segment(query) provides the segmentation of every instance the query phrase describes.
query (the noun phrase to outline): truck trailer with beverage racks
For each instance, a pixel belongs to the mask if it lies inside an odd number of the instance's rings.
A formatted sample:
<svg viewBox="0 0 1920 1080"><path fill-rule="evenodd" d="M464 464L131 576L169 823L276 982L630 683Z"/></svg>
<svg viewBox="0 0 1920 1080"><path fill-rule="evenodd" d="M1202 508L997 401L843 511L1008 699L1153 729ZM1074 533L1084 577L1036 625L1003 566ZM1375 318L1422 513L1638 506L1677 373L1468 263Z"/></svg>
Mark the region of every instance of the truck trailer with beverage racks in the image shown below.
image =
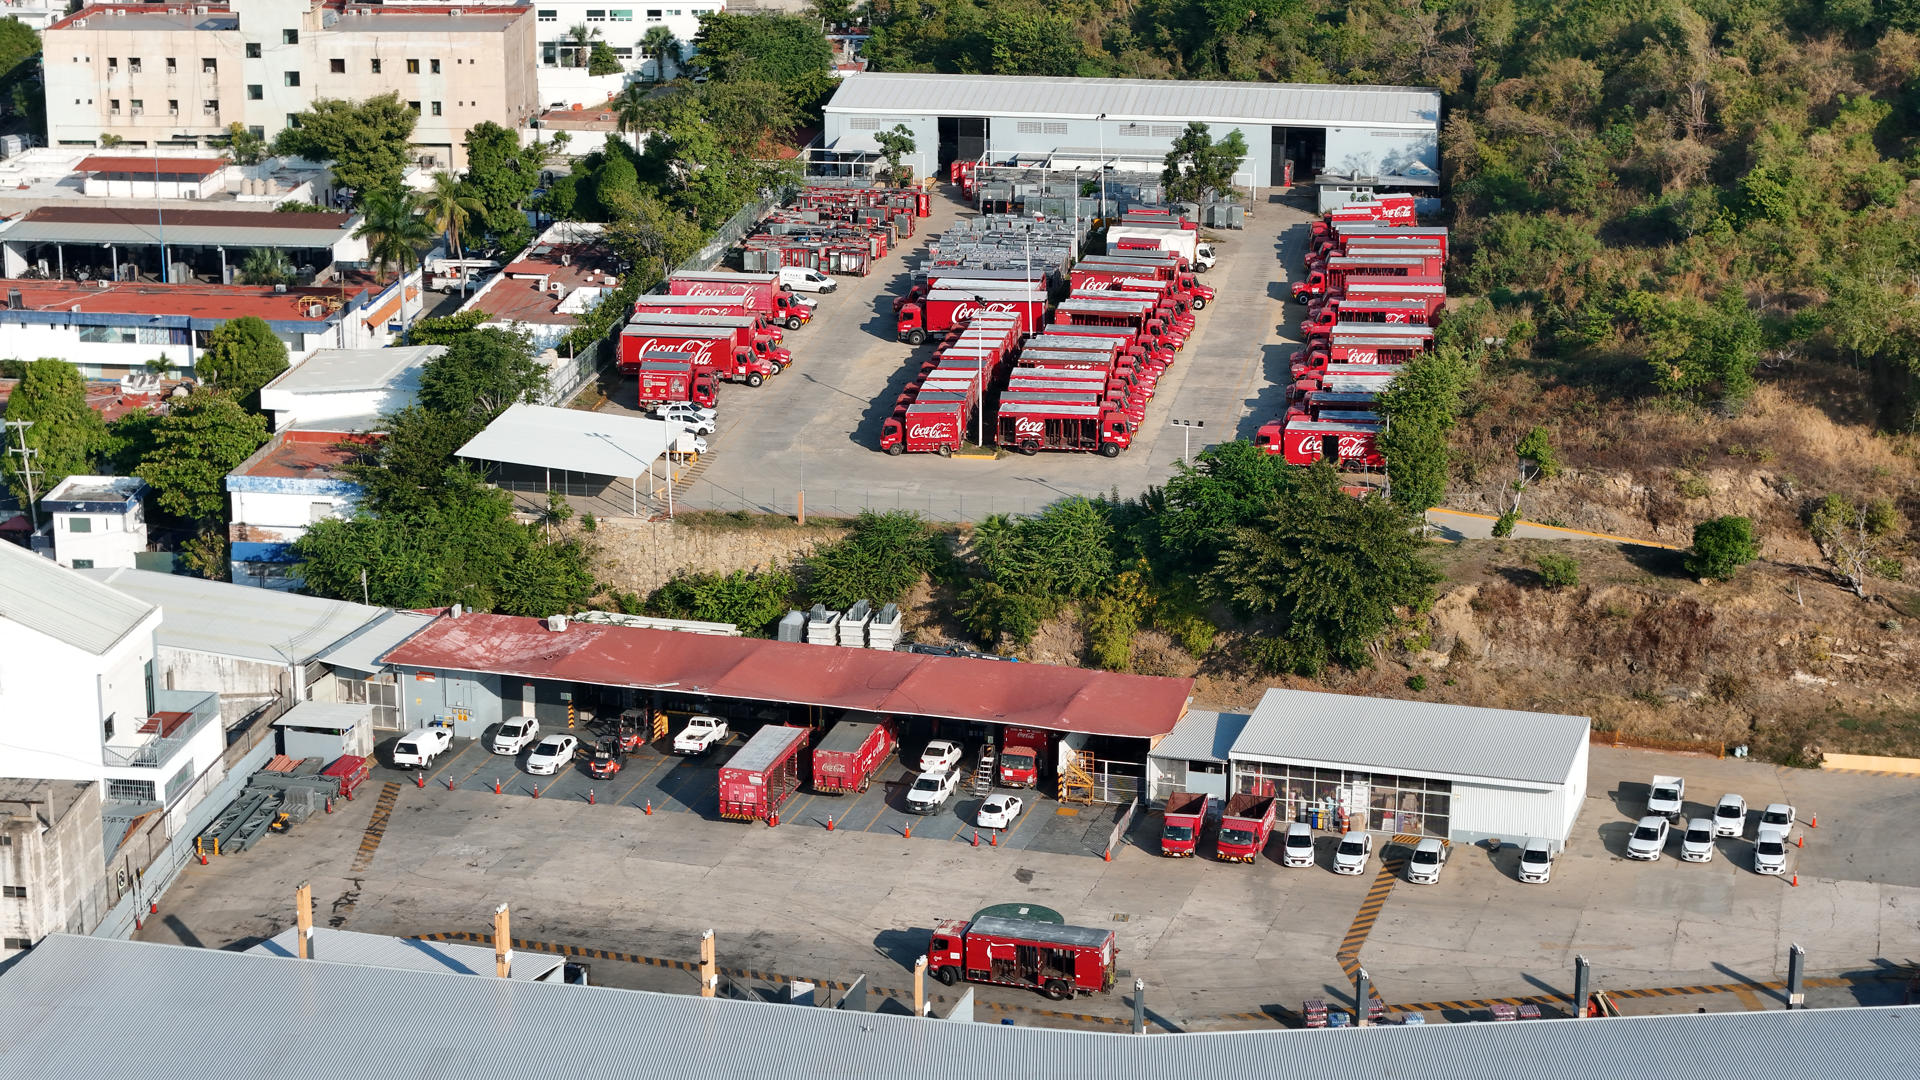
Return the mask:
<svg viewBox="0 0 1920 1080"><path fill-rule="evenodd" d="M1059 1002L1078 995L1110 992L1114 984L1118 947L1112 930L984 915L973 919L936 919L927 954L927 969L947 986L962 981L1034 989Z"/></svg>
<svg viewBox="0 0 1920 1080"><path fill-rule="evenodd" d="M810 733L809 729L780 725L769 725L762 728L721 767L718 778L719 814L723 819L744 821L771 820L802 784L802 767Z"/></svg>

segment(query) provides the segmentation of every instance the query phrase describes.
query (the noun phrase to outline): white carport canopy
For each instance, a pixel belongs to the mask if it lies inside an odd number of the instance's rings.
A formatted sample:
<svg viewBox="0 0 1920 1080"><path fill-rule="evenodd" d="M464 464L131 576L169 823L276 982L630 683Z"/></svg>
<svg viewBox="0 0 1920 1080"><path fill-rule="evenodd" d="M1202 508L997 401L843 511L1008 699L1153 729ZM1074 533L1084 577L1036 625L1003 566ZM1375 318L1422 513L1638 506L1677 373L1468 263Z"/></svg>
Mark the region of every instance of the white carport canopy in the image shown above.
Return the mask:
<svg viewBox="0 0 1920 1080"><path fill-rule="evenodd" d="M639 417L621 416L521 403L509 408L455 453L463 458L633 480L642 475L653 476L654 463L671 448L684 429L680 423ZM634 497L637 516L637 486Z"/></svg>

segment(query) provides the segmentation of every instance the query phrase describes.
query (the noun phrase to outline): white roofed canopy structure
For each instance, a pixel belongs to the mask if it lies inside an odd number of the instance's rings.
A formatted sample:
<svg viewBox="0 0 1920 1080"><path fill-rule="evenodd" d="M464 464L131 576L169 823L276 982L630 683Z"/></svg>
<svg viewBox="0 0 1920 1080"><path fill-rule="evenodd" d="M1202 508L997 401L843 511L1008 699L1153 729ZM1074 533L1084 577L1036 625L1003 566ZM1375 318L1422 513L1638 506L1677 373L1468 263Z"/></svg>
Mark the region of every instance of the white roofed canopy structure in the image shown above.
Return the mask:
<svg viewBox="0 0 1920 1080"><path fill-rule="evenodd" d="M649 499L655 489L655 463L672 449L684 430L680 423L520 403L513 405L457 451L455 456L490 464L495 484L506 490L553 492L601 500L618 510L617 494L611 490L619 480L627 481L628 510L636 517L640 515L638 477L649 478ZM671 510L671 465L665 470L667 499ZM554 473L560 473L558 488L554 483Z"/></svg>

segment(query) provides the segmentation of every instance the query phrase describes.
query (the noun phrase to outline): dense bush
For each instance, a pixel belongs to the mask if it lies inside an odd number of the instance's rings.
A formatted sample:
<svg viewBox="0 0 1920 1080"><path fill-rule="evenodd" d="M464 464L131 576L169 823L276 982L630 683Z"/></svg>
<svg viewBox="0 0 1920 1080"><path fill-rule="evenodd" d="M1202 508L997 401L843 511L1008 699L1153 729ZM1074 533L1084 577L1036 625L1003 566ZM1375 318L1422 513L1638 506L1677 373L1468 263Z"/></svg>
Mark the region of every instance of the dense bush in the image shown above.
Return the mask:
<svg viewBox="0 0 1920 1080"><path fill-rule="evenodd" d="M739 570L723 575L711 573L683 573L672 578L649 596L645 605L647 613L661 617L733 623L750 636L763 636L791 608L797 591L792 572L777 568L753 571Z"/></svg>
<svg viewBox="0 0 1920 1080"><path fill-rule="evenodd" d="M1737 516L1722 516L1697 524L1693 532L1693 542L1683 558L1686 571L1696 577L1723 581L1731 579L1741 567L1757 558L1759 550L1753 531L1751 518Z"/></svg>

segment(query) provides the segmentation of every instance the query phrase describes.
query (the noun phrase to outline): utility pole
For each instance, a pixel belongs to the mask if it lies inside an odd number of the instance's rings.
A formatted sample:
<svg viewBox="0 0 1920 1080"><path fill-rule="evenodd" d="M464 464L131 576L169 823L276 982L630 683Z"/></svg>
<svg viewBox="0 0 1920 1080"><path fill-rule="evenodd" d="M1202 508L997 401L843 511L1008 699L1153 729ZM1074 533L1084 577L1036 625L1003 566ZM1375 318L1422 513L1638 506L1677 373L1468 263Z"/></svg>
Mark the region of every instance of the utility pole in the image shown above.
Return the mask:
<svg viewBox="0 0 1920 1080"><path fill-rule="evenodd" d="M37 471L31 464L39 452L37 448L28 447L25 436L27 429L33 426L34 421L16 420L0 421L5 428L18 431L18 448L8 447L6 452L20 457L19 470L27 489L29 515L33 529L37 534L38 524L37 497L32 479Z"/></svg>
<svg viewBox="0 0 1920 1080"><path fill-rule="evenodd" d="M1172 426L1182 427L1185 434L1185 451L1183 459L1191 463L1191 432L1195 427L1204 428L1205 420L1174 419L1170 421Z"/></svg>

